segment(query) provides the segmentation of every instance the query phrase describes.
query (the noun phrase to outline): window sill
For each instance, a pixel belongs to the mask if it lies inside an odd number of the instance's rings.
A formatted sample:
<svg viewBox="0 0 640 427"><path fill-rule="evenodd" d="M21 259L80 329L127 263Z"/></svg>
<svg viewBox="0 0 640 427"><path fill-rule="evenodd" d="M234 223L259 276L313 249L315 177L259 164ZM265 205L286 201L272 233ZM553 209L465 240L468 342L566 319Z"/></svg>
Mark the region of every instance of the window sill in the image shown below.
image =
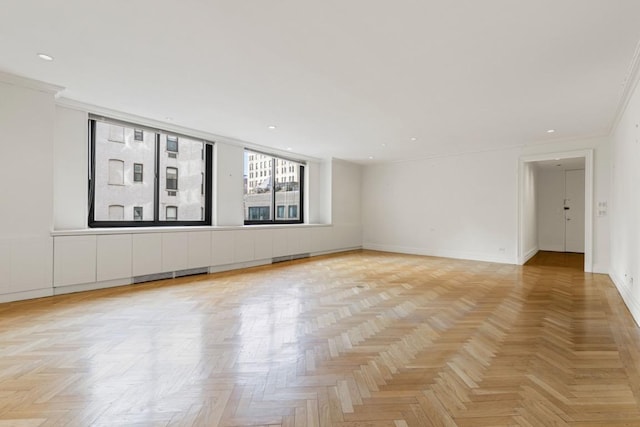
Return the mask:
<svg viewBox="0 0 640 427"><path fill-rule="evenodd" d="M69 230L55 230L50 232L52 237L63 236L94 235L131 234L159 233L182 232L215 231L240 230L274 229L283 228L310 228L331 227L333 224L257 224L255 225L221 226L177 226L173 227L169 226L157 227L122 227L100 228L93 228Z"/></svg>

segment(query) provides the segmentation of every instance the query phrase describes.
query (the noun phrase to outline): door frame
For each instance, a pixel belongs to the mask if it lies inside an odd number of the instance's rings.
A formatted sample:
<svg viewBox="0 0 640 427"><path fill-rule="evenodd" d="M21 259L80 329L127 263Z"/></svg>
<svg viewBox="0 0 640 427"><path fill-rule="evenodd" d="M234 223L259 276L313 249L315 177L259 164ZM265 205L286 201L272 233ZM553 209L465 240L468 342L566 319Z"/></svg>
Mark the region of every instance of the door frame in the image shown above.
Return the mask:
<svg viewBox="0 0 640 427"><path fill-rule="evenodd" d="M524 167L525 163L534 163L539 161L556 160L560 160L570 158L585 158L585 208L584 212L585 216L584 221L585 231L584 272L593 272L593 149L587 149L585 150L568 151L524 156L519 157L518 172L518 227L517 236L518 248L517 261L518 265L522 265L529 259L525 259L524 237L525 201L525 190Z"/></svg>

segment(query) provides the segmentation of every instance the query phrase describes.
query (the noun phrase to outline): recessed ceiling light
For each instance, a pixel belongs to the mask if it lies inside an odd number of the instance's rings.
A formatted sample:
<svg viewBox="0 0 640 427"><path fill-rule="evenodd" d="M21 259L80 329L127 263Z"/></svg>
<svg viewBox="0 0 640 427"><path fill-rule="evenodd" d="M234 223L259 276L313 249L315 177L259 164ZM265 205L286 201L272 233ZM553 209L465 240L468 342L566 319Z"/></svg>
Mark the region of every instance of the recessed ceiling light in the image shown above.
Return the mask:
<svg viewBox="0 0 640 427"><path fill-rule="evenodd" d="M547 133L553 133L556 131L554 129L551 129L547 130Z"/></svg>
<svg viewBox="0 0 640 427"><path fill-rule="evenodd" d="M369 156L368 158L371 160L372 159L374 159L374 156Z"/></svg>
<svg viewBox="0 0 640 427"><path fill-rule="evenodd" d="M51 56L43 53L38 53L37 56L41 59L48 61L52 61L55 59Z"/></svg>
<svg viewBox="0 0 640 427"><path fill-rule="evenodd" d="M382 147L386 147L386 143L382 143L381 145Z"/></svg>
<svg viewBox="0 0 640 427"><path fill-rule="evenodd" d="M411 141L415 141L418 139L415 137L411 137L410 139Z"/></svg>
<svg viewBox="0 0 640 427"><path fill-rule="evenodd" d="M291 151L293 149L291 147L287 147L286 149L287 151Z"/></svg>
<svg viewBox="0 0 640 427"><path fill-rule="evenodd" d="M272 130L276 129L276 126L272 125L271 125L267 127L269 128L268 129Z"/></svg>

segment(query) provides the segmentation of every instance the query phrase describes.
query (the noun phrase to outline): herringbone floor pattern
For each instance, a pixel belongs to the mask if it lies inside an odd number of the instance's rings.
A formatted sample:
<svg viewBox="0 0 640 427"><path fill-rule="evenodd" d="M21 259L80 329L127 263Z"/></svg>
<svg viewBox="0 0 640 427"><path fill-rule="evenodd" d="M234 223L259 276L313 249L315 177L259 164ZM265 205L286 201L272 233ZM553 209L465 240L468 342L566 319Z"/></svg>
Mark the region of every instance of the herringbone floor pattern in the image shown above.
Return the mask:
<svg viewBox="0 0 640 427"><path fill-rule="evenodd" d="M237 272L194 277L113 289L0 305L0 426L396 426L640 426L640 333L607 276L587 274L548 257L523 267L470 261L359 251Z"/></svg>

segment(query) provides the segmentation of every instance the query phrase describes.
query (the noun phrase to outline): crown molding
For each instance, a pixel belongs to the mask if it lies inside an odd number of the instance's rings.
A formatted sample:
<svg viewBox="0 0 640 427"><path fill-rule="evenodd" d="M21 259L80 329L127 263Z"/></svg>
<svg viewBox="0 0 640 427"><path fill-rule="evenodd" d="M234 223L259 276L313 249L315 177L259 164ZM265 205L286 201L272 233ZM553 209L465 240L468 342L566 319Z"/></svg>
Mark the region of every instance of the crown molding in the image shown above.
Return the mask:
<svg viewBox="0 0 640 427"><path fill-rule="evenodd" d="M56 85L25 77L13 74L8 72L0 71L0 82L43 92L52 94L57 97L65 88L61 86Z"/></svg>
<svg viewBox="0 0 640 427"><path fill-rule="evenodd" d="M631 62L626 74L624 82L624 86L618 106L612 123L609 131L609 135L613 133L618 125L624 114L632 96L636 89L640 80L640 40L637 45Z"/></svg>

